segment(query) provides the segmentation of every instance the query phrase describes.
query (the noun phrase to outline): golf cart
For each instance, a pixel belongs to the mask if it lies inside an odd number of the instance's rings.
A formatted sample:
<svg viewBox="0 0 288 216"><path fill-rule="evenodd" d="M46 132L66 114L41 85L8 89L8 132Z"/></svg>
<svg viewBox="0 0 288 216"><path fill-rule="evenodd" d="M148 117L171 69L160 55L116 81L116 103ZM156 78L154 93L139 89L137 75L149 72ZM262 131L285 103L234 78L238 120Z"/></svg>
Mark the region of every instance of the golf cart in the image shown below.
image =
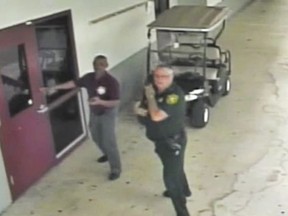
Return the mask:
<svg viewBox="0 0 288 216"><path fill-rule="evenodd" d="M157 65L162 64L168 65L175 71L175 82L183 89L187 103L187 114L192 127L201 128L205 126L209 120L209 107L213 107L222 96L229 94L231 86L230 76L231 72L231 55L228 50L224 50L216 43L225 28L225 23L229 10L225 7L191 6L174 6L160 15L156 20L148 25L148 36L149 42L147 56L147 77L151 77L151 72Z"/></svg>

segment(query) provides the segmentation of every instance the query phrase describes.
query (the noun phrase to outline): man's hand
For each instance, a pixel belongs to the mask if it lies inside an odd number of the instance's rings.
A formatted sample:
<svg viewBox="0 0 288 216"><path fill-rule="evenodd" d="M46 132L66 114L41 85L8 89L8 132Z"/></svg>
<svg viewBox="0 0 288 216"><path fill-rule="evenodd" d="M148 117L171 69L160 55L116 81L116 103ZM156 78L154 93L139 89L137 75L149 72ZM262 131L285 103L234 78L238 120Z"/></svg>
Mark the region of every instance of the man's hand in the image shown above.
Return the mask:
<svg viewBox="0 0 288 216"><path fill-rule="evenodd" d="M59 90L65 90L72 89L77 87L74 81L67 81L67 82L60 84L54 85L56 86L46 87L42 87L39 89L42 93L47 94L53 94Z"/></svg>
<svg viewBox="0 0 288 216"><path fill-rule="evenodd" d="M150 85L148 85L144 87L145 93L145 95L147 99L148 100L152 98L155 98L155 91L151 83Z"/></svg>
<svg viewBox="0 0 288 216"><path fill-rule="evenodd" d="M42 87L39 89L41 93L42 92L44 94L50 95L56 92L58 90L56 88L52 87Z"/></svg>
<svg viewBox="0 0 288 216"><path fill-rule="evenodd" d="M42 87L38 90L40 90L40 92L44 93L42 94L47 94L49 90L49 88L47 87Z"/></svg>
<svg viewBox="0 0 288 216"><path fill-rule="evenodd" d="M103 100L102 100L98 97L92 97L94 98L90 98L88 102L89 102L89 105L102 105L103 104Z"/></svg>

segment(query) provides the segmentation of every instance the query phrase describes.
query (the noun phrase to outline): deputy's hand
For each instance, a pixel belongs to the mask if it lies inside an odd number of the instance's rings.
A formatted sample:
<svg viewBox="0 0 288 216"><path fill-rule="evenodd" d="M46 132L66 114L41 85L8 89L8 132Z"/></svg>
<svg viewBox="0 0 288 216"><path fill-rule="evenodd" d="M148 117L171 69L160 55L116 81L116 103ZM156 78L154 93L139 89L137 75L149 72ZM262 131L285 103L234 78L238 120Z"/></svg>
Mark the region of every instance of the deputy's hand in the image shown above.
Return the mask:
<svg viewBox="0 0 288 216"><path fill-rule="evenodd" d="M150 84L144 87L145 95L147 99L154 98L155 96L155 89L154 89L152 84Z"/></svg>
<svg viewBox="0 0 288 216"><path fill-rule="evenodd" d="M103 100L102 100L98 97L92 97L94 98L90 98L88 102L90 106L91 105L102 105Z"/></svg>
<svg viewBox="0 0 288 216"><path fill-rule="evenodd" d="M147 116L147 112L148 113L147 109L141 108L140 105L141 102L139 101L135 103L134 108L134 112L136 115L144 117Z"/></svg>

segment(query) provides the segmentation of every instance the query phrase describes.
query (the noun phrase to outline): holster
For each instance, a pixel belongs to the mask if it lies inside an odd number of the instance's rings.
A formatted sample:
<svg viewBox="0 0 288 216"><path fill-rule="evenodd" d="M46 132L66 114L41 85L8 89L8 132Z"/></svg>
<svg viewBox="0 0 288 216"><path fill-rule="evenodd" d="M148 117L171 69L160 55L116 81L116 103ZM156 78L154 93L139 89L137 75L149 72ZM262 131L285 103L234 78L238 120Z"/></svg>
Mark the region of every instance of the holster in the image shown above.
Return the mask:
<svg viewBox="0 0 288 216"><path fill-rule="evenodd" d="M169 137L164 141L167 143L167 147L171 150L175 152L177 155L177 151L179 154L180 149L181 151L182 146L180 142L181 139L183 135L183 132L182 132L180 133L179 133L170 137Z"/></svg>

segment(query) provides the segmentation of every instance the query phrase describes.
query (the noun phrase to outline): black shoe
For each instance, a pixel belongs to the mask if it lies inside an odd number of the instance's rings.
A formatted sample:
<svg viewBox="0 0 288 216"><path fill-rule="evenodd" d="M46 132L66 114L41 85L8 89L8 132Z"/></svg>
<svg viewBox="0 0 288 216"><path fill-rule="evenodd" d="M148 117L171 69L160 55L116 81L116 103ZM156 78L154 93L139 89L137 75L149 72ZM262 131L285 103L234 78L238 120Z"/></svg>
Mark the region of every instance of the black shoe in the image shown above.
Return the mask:
<svg viewBox="0 0 288 216"><path fill-rule="evenodd" d="M112 181L118 179L120 177L120 173L110 173L108 178L110 178L108 179Z"/></svg>
<svg viewBox="0 0 288 216"><path fill-rule="evenodd" d="M108 157L105 155L102 156L96 160L98 161L96 162L103 163L108 161Z"/></svg>
<svg viewBox="0 0 288 216"><path fill-rule="evenodd" d="M171 198L170 197L170 195L169 191L165 190L167 191L164 191L162 195L165 197ZM185 195L186 197L190 197L192 195L190 191L188 192L186 192Z"/></svg>

